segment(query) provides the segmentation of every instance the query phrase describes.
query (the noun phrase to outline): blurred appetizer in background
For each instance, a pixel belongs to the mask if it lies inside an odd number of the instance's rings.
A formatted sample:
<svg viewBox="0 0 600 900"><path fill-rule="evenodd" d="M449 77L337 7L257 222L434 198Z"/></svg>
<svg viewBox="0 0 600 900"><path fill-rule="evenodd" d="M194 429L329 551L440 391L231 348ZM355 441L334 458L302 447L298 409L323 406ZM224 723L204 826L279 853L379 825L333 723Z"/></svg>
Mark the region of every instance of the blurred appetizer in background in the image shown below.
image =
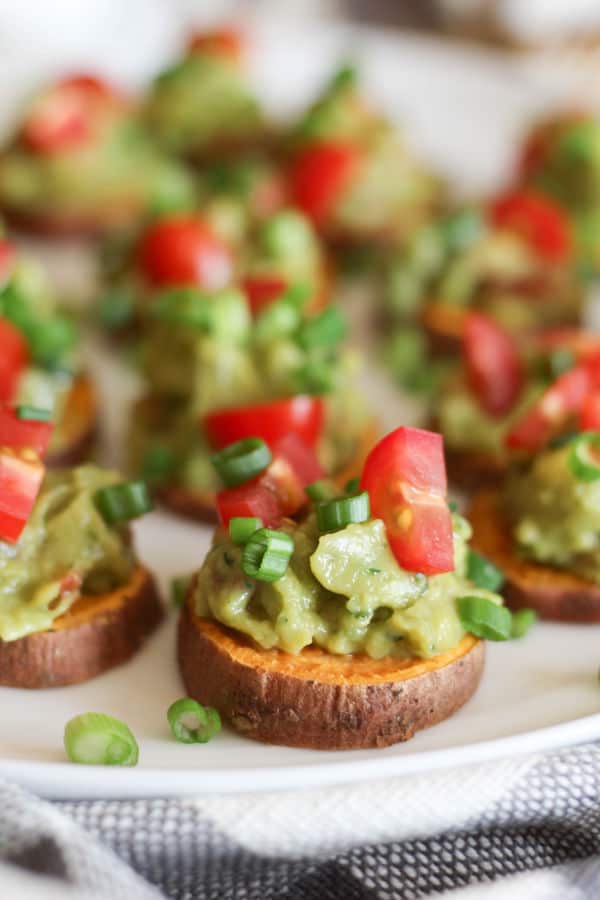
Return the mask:
<svg viewBox="0 0 600 900"><path fill-rule="evenodd" d="M182 58L157 75L145 102L145 119L150 130L167 152L196 161L238 154L242 151L267 143L272 139L271 130L250 87L243 65L245 38L235 27L217 31L192 33Z"/></svg>
<svg viewBox="0 0 600 900"><path fill-rule="evenodd" d="M290 194L293 203L310 216L324 237L338 245L401 242L439 207L443 194L442 184L411 152L398 129L379 112L371 108L359 91L356 70L351 66L344 66L334 75L321 96L298 121L288 137Z"/></svg>
<svg viewBox="0 0 600 900"><path fill-rule="evenodd" d="M0 155L0 206L10 221L21 227L50 235L68 233L94 233L124 226L136 221L146 209L178 206L190 203L195 191L193 180L182 165L159 152L142 125L138 108L132 100L105 81L93 75L82 74L68 77L43 89L31 100L15 133Z"/></svg>
<svg viewBox="0 0 600 900"><path fill-rule="evenodd" d="M275 493L275 507L267 517L257 505L232 517L222 515L211 549L190 587L180 620L179 661L188 695L215 707L242 735L265 742L321 749L351 749L388 746L450 716L474 694L484 667L483 636L502 641L512 636L512 618L495 589L481 583L481 567L473 566L469 546L471 530L466 520L448 508L442 439L438 434L400 427L376 445L366 460L361 478L344 490L328 480L307 487L309 498L292 514L286 511L286 496ZM219 471L228 473L227 465L241 460L249 446L228 445L215 460ZM254 438L255 453L261 442Z"/></svg>
<svg viewBox="0 0 600 900"><path fill-rule="evenodd" d="M97 398L93 383L83 368L78 350L78 333L72 318L59 310L42 271L32 259L17 251L17 247L4 238L0 238L0 445L11 444L12 434L26 434L33 428L44 435L43 450L48 452L48 464L54 466L77 462L85 458L92 450L97 428L98 410Z"/></svg>

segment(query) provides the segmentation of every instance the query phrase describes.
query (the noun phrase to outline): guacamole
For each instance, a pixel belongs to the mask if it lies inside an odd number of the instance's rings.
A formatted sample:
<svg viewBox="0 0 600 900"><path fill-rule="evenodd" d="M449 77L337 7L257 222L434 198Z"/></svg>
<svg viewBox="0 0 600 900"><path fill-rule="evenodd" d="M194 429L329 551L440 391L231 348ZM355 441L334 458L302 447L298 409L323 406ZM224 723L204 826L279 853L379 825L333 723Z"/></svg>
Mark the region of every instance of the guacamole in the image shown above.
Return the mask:
<svg viewBox="0 0 600 900"><path fill-rule="evenodd" d="M377 519L350 525L339 531L319 535L315 515L311 514L300 524L287 521L281 527L293 537L294 551L286 572L279 580L271 583L256 581L245 576L240 565L241 551L225 537L219 534L200 571L194 588L193 601L197 615L211 618L246 635L264 649L277 648L295 654L312 644L334 654L362 653L376 659L388 656L401 659L415 657L427 658L454 648L466 633L457 611L456 600L463 595L482 595L500 604L501 597L475 587L465 576L467 544L471 531L466 519L453 515L455 559L455 571L430 577L400 569L389 547L383 522Z"/></svg>
<svg viewBox="0 0 600 900"><path fill-rule="evenodd" d="M47 473L30 517L17 544L0 542L0 638L5 641L15 640L28 634L46 629L82 595L105 593L126 582L132 570L133 560L126 531L107 525L95 506L93 496L97 490L120 480L116 473L101 470L90 464L73 469Z"/></svg>
<svg viewBox="0 0 600 900"><path fill-rule="evenodd" d="M572 446L568 444L560 448L546 450L534 458L526 469L514 471L508 478L503 495L503 508L512 526L512 534L519 552L526 558L572 572L592 581L600 583L600 481L580 481L574 473L569 462Z"/></svg>

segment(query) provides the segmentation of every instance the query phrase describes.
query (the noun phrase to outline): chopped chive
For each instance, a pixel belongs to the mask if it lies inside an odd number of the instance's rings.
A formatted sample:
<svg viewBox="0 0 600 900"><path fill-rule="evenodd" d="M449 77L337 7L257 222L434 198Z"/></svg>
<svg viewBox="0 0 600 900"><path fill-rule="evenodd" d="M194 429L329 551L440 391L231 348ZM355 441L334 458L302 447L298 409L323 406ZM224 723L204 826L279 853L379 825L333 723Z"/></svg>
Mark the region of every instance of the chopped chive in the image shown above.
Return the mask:
<svg viewBox="0 0 600 900"><path fill-rule="evenodd" d="M580 436L581 432L570 431L556 436L549 441L548 446L551 449L559 449L572 443L577 438Z"/></svg>
<svg viewBox="0 0 600 900"><path fill-rule="evenodd" d="M64 733L64 744L67 755L72 762L87 765L111 765L134 766L138 763L139 749L136 739L126 724L109 715L89 712L76 716L67 723Z"/></svg>
<svg viewBox="0 0 600 900"><path fill-rule="evenodd" d="M276 581L285 574L294 549L294 543L292 537L285 532L263 528L253 534L244 547L242 558L242 570L249 577L268 582Z"/></svg>
<svg viewBox="0 0 600 900"><path fill-rule="evenodd" d="M537 613L533 609L525 608L513 613L512 619L511 636L514 639L518 639L524 636L538 619Z"/></svg>
<svg viewBox="0 0 600 900"><path fill-rule="evenodd" d="M223 482L228 487L234 487L244 483L255 477L267 468L272 460L272 455L266 443L261 438L246 438L230 444L212 457L212 464Z"/></svg>
<svg viewBox="0 0 600 900"><path fill-rule="evenodd" d="M192 579L192 575L175 576L171 581L170 587L171 589L171 597L172 605L176 608L182 607L185 601Z"/></svg>
<svg viewBox="0 0 600 900"><path fill-rule="evenodd" d="M263 527L263 523L261 519L257 517L232 517L229 522L229 534L232 541L237 545L245 545L252 535Z"/></svg>
<svg viewBox="0 0 600 900"><path fill-rule="evenodd" d="M109 525L115 525L143 515L153 509L153 504L146 483L142 481L131 481L102 488L96 491L94 495L94 500L97 507L102 516Z"/></svg>
<svg viewBox="0 0 600 900"><path fill-rule="evenodd" d="M454 514L458 512L458 506L457 502L452 500L448 502L448 507L450 511L450 512Z"/></svg>
<svg viewBox="0 0 600 900"><path fill-rule="evenodd" d="M345 493L350 494L355 494L359 491L360 483L360 477L354 477L347 481L344 488Z"/></svg>
<svg viewBox="0 0 600 900"><path fill-rule="evenodd" d="M495 603L486 597L478 596L464 596L457 599L457 606L460 619L465 629L478 637L495 641L501 641L508 640L511 636L512 615L508 609Z"/></svg>
<svg viewBox="0 0 600 900"><path fill-rule="evenodd" d="M594 432L585 432L577 437L572 443L568 458L568 464L572 473L579 481L592 482L600 479L600 433Z"/></svg>
<svg viewBox="0 0 600 900"><path fill-rule="evenodd" d="M167 717L173 736L181 743L208 743L221 729L221 721L218 711L211 707L205 707L192 698L184 697L174 702L167 711Z"/></svg>
<svg viewBox="0 0 600 900"><path fill-rule="evenodd" d="M47 409L44 409L28 405L18 405L15 409L15 414L18 419L30 421L34 421L47 422L51 421L51 411Z"/></svg>
<svg viewBox="0 0 600 900"><path fill-rule="evenodd" d="M156 446L151 448L145 453L142 464L142 473L144 480L152 484L160 483L172 475L176 467L176 461L174 453L169 448L162 446Z"/></svg>
<svg viewBox="0 0 600 900"><path fill-rule="evenodd" d="M355 495L319 502L316 508L318 525L321 532L340 530L350 524L363 522L369 519L370 513L370 502L368 492L364 491Z"/></svg>
<svg viewBox="0 0 600 900"><path fill-rule="evenodd" d="M345 319L341 312L334 307L330 306L321 313L306 320L299 328L296 337L298 343L303 349L308 350L317 347L325 347L335 345L344 338L347 329Z"/></svg>
<svg viewBox="0 0 600 900"><path fill-rule="evenodd" d="M336 485L328 479L322 479L311 483L305 487L305 491L309 498L315 502L331 499L339 493Z"/></svg>
<svg viewBox="0 0 600 900"><path fill-rule="evenodd" d="M477 587L494 592L499 590L504 582L504 575L501 570L483 555L469 548L467 559L467 569L466 574L468 579L474 583Z"/></svg>

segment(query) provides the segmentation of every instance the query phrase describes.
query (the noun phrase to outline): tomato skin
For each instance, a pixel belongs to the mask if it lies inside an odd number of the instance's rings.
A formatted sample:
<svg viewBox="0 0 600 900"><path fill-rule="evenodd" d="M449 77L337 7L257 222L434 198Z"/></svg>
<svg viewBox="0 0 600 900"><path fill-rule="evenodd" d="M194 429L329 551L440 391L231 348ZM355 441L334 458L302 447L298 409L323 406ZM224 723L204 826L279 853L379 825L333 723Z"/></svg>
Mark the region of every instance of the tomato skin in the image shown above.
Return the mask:
<svg viewBox="0 0 600 900"><path fill-rule="evenodd" d="M514 425L507 435L505 442L508 448L535 452L544 447L550 438L574 416L581 412L585 400L593 385L591 369L584 365L578 365L559 376L533 405Z"/></svg>
<svg viewBox="0 0 600 900"><path fill-rule="evenodd" d="M580 418L580 427L582 431L600 431L600 391L594 391L585 398L582 408Z"/></svg>
<svg viewBox="0 0 600 900"><path fill-rule="evenodd" d="M257 315L285 292L288 285L285 279L275 276L251 276L244 279L242 286L247 298L253 316Z"/></svg>
<svg viewBox="0 0 600 900"><path fill-rule="evenodd" d="M572 255L573 244L571 224L565 212L551 200L542 194L529 190L521 190L500 197L491 205L490 218L494 225L514 231L521 235L537 254L546 261L559 263L567 261Z"/></svg>
<svg viewBox="0 0 600 900"><path fill-rule="evenodd" d="M208 290L219 290L232 280L234 266L231 251L209 226L194 216L178 215L163 218L147 230L140 243L139 256L143 271L149 282L158 287L169 285L196 285Z"/></svg>
<svg viewBox="0 0 600 900"><path fill-rule="evenodd" d="M454 555L452 517L446 501L447 485L442 436L438 434L414 428L400 427L383 438L370 453L366 460L360 486L369 493L372 516L383 520L390 546L400 566L407 570L431 575L454 570Z"/></svg>
<svg viewBox="0 0 600 900"><path fill-rule="evenodd" d="M13 543L19 539L36 500L44 475L44 467L36 453L32 449L19 450L4 447L0 449L0 539Z"/></svg>
<svg viewBox="0 0 600 900"><path fill-rule="evenodd" d="M189 53L208 53L225 58L237 64L241 62L245 49L245 41L241 31L231 26L211 31L193 33L188 40L187 49Z"/></svg>
<svg viewBox="0 0 600 900"><path fill-rule="evenodd" d="M249 482L233 488L227 488L217 493L216 500L216 506L219 519L223 526L228 527L230 519L237 516L248 517L257 517L261 519L265 527L277 526L283 514L274 492L263 484L259 484L256 478Z"/></svg>
<svg viewBox="0 0 600 900"><path fill-rule="evenodd" d="M501 416L512 408L520 396L524 382L524 372L520 357L513 341L508 333L488 317L479 313L471 313L466 317L463 335L463 345L468 382L484 410L494 416Z"/></svg>
<svg viewBox="0 0 600 900"><path fill-rule="evenodd" d="M13 326L8 320L0 318L0 403L10 403L14 397L20 377L29 360L29 354L26 342L20 331Z"/></svg>
<svg viewBox="0 0 600 900"><path fill-rule="evenodd" d="M313 448L309 446L295 433L290 432L273 445L273 457L282 457L288 461L304 487L325 477L325 473L319 461Z"/></svg>
<svg viewBox="0 0 600 900"><path fill-rule="evenodd" d="M45 457L54 427L53 423L48 422L19 419L12 408L0 406L0 447L10 447L14 449L21 449L30 448L36 452L40 458Z"/></svg>
<svg viewBox="0 0 600 900"><path fill-rule="evenodd" d="M225 408L208 414L202 421L210 443L216 448L220 449L235 441L250 437L260 437L272 448L280 440L291 432L297 434L307 446L314 447L322 431L324 419L324 406L321 398L307 395L297 395L293 397L253 406Z"/></svg>
<svg viewBox="0 0 600 900"><path fill-rule="evenodd" d="M323 225L330 216L339 198L354 178L360 163L360 153L354 145L337 142L321 142L310 145L299 153L292 165L290 172L290 190L292 202L308 215L316 224Z"/></svg>
<svg viewBox="0 0 600 900"><path fill-rule="evenodd" d="M17 251L15 245L7 239L0 238L0 286L4 286L11 276L13 267L16 260Z"/></svg>

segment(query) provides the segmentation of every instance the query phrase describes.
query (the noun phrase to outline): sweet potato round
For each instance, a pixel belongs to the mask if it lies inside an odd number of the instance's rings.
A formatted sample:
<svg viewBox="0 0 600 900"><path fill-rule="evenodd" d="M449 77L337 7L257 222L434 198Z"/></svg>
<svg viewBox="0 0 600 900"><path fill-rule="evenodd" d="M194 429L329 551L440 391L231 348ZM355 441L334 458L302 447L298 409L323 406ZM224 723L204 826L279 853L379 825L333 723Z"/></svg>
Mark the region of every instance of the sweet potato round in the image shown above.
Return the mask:
<svg viewBox="0 0 600 900"><path fill-rule="evenodd" d="M46 458L47 465L51 467L57 467L73 465L86 459L92 451L96 437L98 417L98 399L92 380L87 374L83 373L75 378L68 395L64 410L60 433L61 437L59 444L52 447Z"/></svg>
<svg viewBox="0 0 600 900"><path fill-rule="evenodd" d="M0 641L0 686L24 688L45 688L63 686L86 681L126 661L136 653L163 618L163 611L151 574L141 566L137 566L127 584L108 594L84 597L77 601L68 612L57 618L48 630L31 634L11 642Z"/></svg>
<svg viewBox="0 0 600 900"><path fill-rule="evenodd" d="M323 750L356 749L387 746L411 738L416 731L440 722L456 712L473 694L480 680L484 663L484 643L469 635L452 651L427 660L373 660L365 656L335 656L311 646L296 656L275 650L267 651L256 648L241 636L213 621L197 617L188 602L182 611L179 625L178 655L181 672L188 695L216 708L243 735L263 742Z"/></svg>
<svg viewBox="0 0 600 900"><path fill-rule="evenodd" d="M504 572L506 582L502 592L507 604L514 609L534 608L542 618L577 623L600 623L600 585L563 570L520 558L516 552L510 533L510 529L499 508L498 491L489 490L481 492L474 497L468 515L473 528L472 546L486 556Z"/></svg>

